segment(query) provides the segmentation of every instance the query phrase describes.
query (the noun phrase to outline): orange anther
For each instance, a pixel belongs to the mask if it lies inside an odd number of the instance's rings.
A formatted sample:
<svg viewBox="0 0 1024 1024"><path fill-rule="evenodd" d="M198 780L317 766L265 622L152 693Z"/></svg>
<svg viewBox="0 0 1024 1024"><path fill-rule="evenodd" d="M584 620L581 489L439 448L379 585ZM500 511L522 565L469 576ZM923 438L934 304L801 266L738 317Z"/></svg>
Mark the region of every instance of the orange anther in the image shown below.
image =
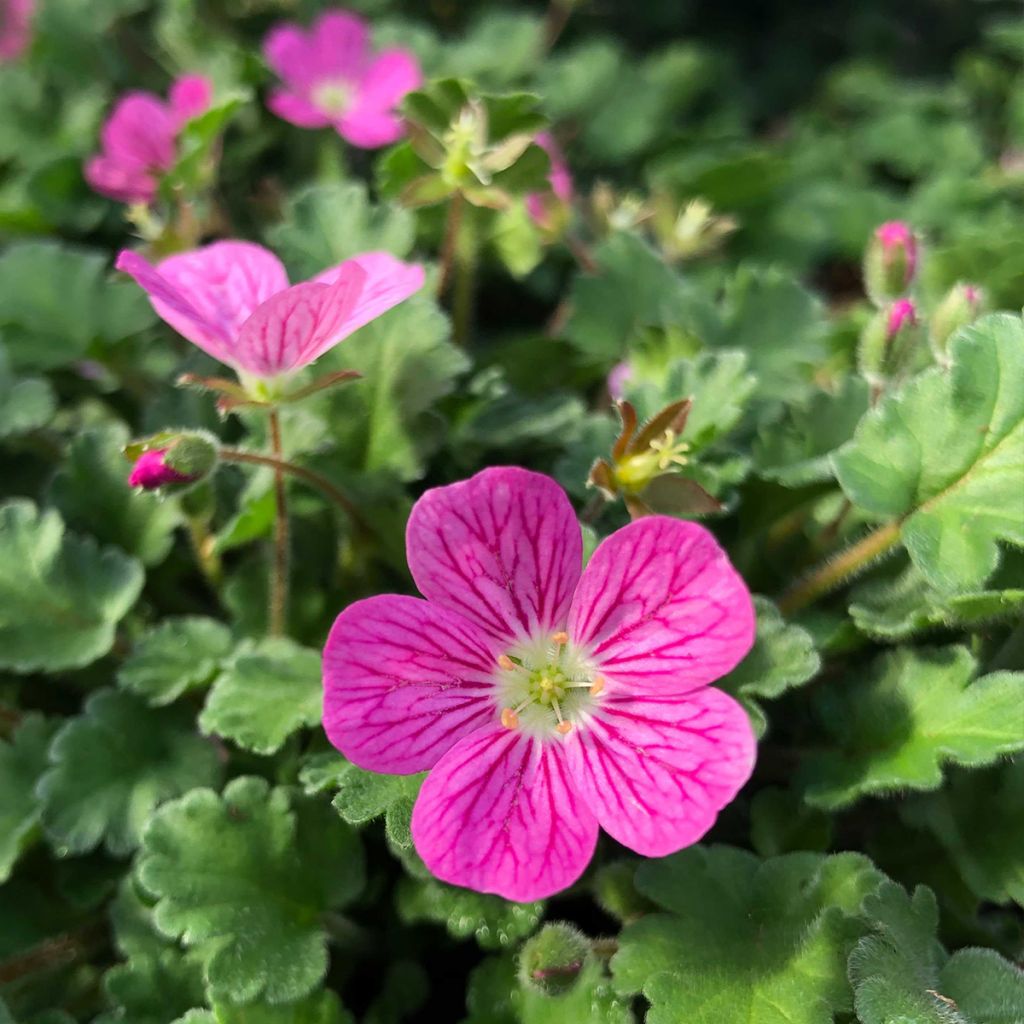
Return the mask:
<svg viewBox="0 0 1024 1024"><path fill-rule="evenodd" d="M592 696L596 696L602 692L605 686L605 678L600 675L596 675L593 680L591 685L589 691Z"/></svg>
<svg viewBox="0 0 1024 1024"><path fill-rule="evenodd" d="M554 634L552 639L555 644L562 645L568 643L569 639L568 633L564 631L559 631Z"/></svg>
<svg viewBox="0 0 1024 1024"><path fill-rule="evenodd" d="M518 714L511 708L504 708L501 713L500 719L501 723L505 728L512 729L516 729L519 724Z"/></svg>
<svg viewBox="0 0 1024 1024"><path fill-rule="evenodd" d="M514 668L514 663L509 656L505 654L501 654L497 659L498 666L505 670L510 670Z"/></svg>
<svg viewBox="0 0 1024 1024"><path fill-rule="evenodd" d="M567 735L571 731L573 727L571 723L567 721L562 721L557 724L556 729L557 732L562 735Z"/></svg>

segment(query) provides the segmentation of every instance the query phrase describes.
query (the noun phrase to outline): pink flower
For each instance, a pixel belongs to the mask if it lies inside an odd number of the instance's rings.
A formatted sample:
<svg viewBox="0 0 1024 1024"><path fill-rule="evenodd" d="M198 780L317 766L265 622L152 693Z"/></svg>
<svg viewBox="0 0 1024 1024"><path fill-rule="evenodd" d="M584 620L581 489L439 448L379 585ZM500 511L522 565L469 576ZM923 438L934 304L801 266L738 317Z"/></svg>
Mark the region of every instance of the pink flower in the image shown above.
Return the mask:
<svg viewBox="0 0 1024 1024"><path fill-rule="evenodd" d="M167 449L154 449L142 453L133 465L128 481L130 486L153 490L169 484L189 482L194 478L180 472L168 465L166 461Z"/></svg>
<svg viewBox="0 0 1024 1024"><path fill-rule="evenodd" d="M403 135L403 124L395 111L403 97L423 82L418 62L412 53L398 48L372 53L367 22L353 14L335 9L320 15L309 32L290 22L278 26L267 35L263 47L266 60L285 84L271 93L268 105L277 116L300 127L313 128L332 126L351 144L364 148L376 148L394 142Z"/></svg>
<svg viewBox="0 0 1024 1024"><path fill-rule="evenodd" d="M886 331L887 339L891 340L905 327L916 326L917 320L916 308L913 300L904 298L895 301L889 308L886 325Z"/></svg>
<svg viewBox="0 0 1024 1024"><path fill-rule="evenodd" d="M756 745L746 714L736 700L707 685L733 669L754 641L754 613L747 588L709 532L697 524L658 515L637 520L603 541L582 573L581 529L566 495L549 477L517 468L491 468L461 483L428 491L412 509L406 536L410 571L424 599L387 594L352 603L335 621L324 651L324 727L332 743L357 765L372 771L403 774L429 770L411 817L415 846L430 870L444 881L519 901L541 899L575 882L594 851L599 826L624 845L646 856L662 856L699 840L746 781L753 767Z"/></svg>
<svg viewBox="0 0 1024 1024"><path fill-rule="evenodd" d="M537 135L535 142L548 153L550 161L550 169L548 180L553 195L560 204L566 204L571 201L573 193L573 184L569 170L556 141L549 133L543 132ZM549 220L548 202L550 197L542 193L529 193L526 198L527 209L531 219L541 227L545 226Z"/></svg>
<svg viewBox="0 0 1024 1024"><path fill-rule="evenodd" d="M328 269L310 281L289 287L286 271L275 255L257 244L225 240L170 257L155 267L134 251L122 251L115 266L131 275L146 290L157 314L182 335L216 359L234 368L243 382L248 378L268 380L302 369L358 329L408 297L423 285L423 268L403 262L384 252L368 252Z"/></svg>
<svg viewBox="0 0 1024 1024"><path fill-rule="evenodd" d="M625 387L634 374L629 361L621 361L612 368L607 377L607 386L610 397L615 400L621 400L625 394Z"/></svg>
<svg viewBox="0 0 1024 1024"><path fill-rule="evenodd" d="M875 235L882 247L883 258L888 265L898 260L903 260L904 278L903 283L904 287L912 281L916 270L917 256L917 241L912 229L905 221L891 221L881 224L875 231Z"/></svg>
<svg viewBox="0 0 1024 1024"><path fill-rule="evenodd" d="M34 0L0 0L0 62L14 61L25 51L31 39L31 22L34 6Z"/></svg>
<svg viewBox="0 0 1024 1024"><path fill-rule="evenodd" d="M94 190L115 200L127 203L150 203L155 196L160 177L174 166L177 156L177 135L186 122L209 108L212 96L212 86L208 79L197 75L181 77L172 85L167 103L149 92L131 92L119 100L101 131L101 153L87 161L85 178Z"/></svg>

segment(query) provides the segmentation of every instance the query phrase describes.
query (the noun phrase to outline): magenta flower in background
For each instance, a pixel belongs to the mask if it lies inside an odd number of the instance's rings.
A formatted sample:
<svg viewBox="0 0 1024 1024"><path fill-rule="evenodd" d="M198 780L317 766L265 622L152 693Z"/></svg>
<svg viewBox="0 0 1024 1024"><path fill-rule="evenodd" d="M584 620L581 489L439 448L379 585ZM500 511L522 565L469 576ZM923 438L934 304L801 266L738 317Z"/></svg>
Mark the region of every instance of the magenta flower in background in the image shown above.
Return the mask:
<svg viewBox="0 0 1024 1024"><path fill-rule="evenodd" d="M263 48L266 60L285 84L271 93L267 104L276 115L302 128L334 127L349 143L362 148L375 148L392 143L403 135L403 125L395 110L405 95L422 84L422 74L414 54L398 47L374 53L371 48L368 23L356 15L340 10L321 14L308 32L289 22L278 26L267 35Z"/></svg>
<svg viewBox="0 0 1024 1024"><path fill-rule="evenodd" d="M101 130L101 153L87 161L84 177L94 190L115 200L127 203L150 203L155 196L160 177L174 166L177 156L177 136L186 122L209 108L212 97L212 84L204 76L190 75L179 78L172 85L167 103L149 92L131 92L120 99Z"/></svg>
<svg viewBox="0 0 1024 1024"><path fill-rule="evenodd" d="M234 368L241 380L271 380L301 369L358 329L410 296L423 285L423 267L403 262L385 252L367 252L326 270L312 280L290 287L285 269L275 255L263 247L249 242L223 241L170 257L155 267L136 252L125 250L119 255L116 267L130 274L147 291L156 313L179 333L218 360Z"/></svg>
<svg viewBox="0 0 1024 1024"><path fill-rule="evenodd" d="M536 143L547 152L550 162L548 181L553 195L560 204L566 204L571 201L573 193L572 178L559 146L549 133L543 132L536 136ZM543 193L529 193L526 198L527 210L532 220L542 227L546 225L549 219L548 202L549 196Z"/></svg>
<svg viewBox="0 0 1024 1024"><path fill-rule="evenodd" d="M632 379L633 373L632 367L628 361L620 361L609 371L607 379L607 386L610 397L617 401L625 397L625 386Z"/></svg>
<svg viewBox="0 0 1024 1024"><path fill-rule="evenodd" d="M158 489L169 484L190 482L194 478L176 470L166 463L167 450L163 449L154 449L142 453L133 465L128 480L130 486L150 490Z"/></svg>
<svg viewBox="0 0 1024 1024"><path fill-rule="evenodd" d="M883 255L887 263L891 263L898 259L903 260L904 286L908 285L913 279L916 271L917 257L917 241L911 226L903 221L891 221L881 224L875 231L876 237L881 244Z"/></svg>
<svg viewBox="0 0 1024 1024"><path fill-rule="evenodd" d="M887 338L892 339L905 327L915 326L917 322L916 304L910 299L905 298L894 301L887 312L886 331Z"/></svg>
<svg viewBox="0 0 1024 1024"><path fill-rule="evenodd" d="M0 0L0 62L14 61L26 50L31 38L31 21L34 9L34 0Z"/></svg>
<svg viewBox="0 0 1024 1024"><path fill-rule="evenodd" d="M698 841L751 775L756 745L746 713L735 700L709 685L741 661L753 642L755 619L749 591L709 532L698 524L660 516L645 517L614 533L600 545L583 571L580 524L563 490L547 476L517 468L492 468L463 482L430 490L415 504L406 530L410 573L425 599L387 594L356 602L338 616L324 650L324 727L332 743L355 764L372 771L401 774L430 770L413 811L412 828L416 848L430 870L444 881L523 902L545 897L574 883L590 861L600 826L618 841L643 855L662 856Z"/></svg>

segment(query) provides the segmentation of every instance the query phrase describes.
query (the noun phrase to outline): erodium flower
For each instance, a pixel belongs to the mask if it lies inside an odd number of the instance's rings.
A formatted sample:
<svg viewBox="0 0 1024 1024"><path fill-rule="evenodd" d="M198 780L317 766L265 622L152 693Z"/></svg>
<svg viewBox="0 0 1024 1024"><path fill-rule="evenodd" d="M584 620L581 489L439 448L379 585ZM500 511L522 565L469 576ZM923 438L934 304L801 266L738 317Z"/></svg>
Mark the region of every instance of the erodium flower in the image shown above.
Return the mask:
<svg viewBox="0 0 1024 1024"><path fill-rule="evenodd" d="M34 7L34 0L0 0L0 62L14 61L26 50L31 38L31 23Z"/></svg>
<svg viewBox="0 0 1024 1024"><path fill-rule="evenodd" d="M101 130L101 153L87 161L84 177L94 190L115 200L126 203L150 203L156 195L160 177L173 168L177 158L177 137L184 123L208 109L212 95L212 85L204 76L191 75L178 78L171 86L167 103L149 92L131 92L120 99Z"/></svg>
<svg viewBox="0 0 1024 1024"><path fill-rule="evenodd" d="M732 669L750 649L754 634L754 614L748 589L706 528L661 515L639 519L603 541L582 573L581 530L562 488L546 476L516 468L492 468L463 482L429 491L415 505L406 530L410 573L425 599L394 595L374 596L346 608L333 625L324 653L324 727L333 744L358 766L399 775L429 770L413 812L412 830L416 848L431 871L445 881L523 902L545 897L575 882L592 856L599 827L641 855L662 856L699 840L749 777L755 757L755 741L745 712L736 700L707 685Z"/></svg>
<svg viewBox="0 0 1024 1024"><path fill-rule="evenodd" d="M371 50L369 27L363 19L346 11L329 11L318 18L308 33L293 23L280 24L267 35L263 46L265 58L285 84L271 93L267 104L276 115L302 128L334 127L349 143L362 148L375 148L392 143L403 135L403 125L395 110L405 95L419 86L423 78L415 55L398 47L375 53Z"/></svg>
<svg viewBox="0 0 1024 1024"><path fill-rule="evenodd" d="M285 269L274 254L253 242L223 241L170 257L155 267L136 252L125 250L119 255L116 267L130 274L146 291L158 315L187 339L218 360L232 367L250 392L271 397L284 377L306 366L358 329L419 290L423 283L423 269L382 252L367 252L326 270L312 280L290 287Z"/></svg>
<svg viewBox="0 0 1024 1024"><path fill-rule="evenodd" d="M548 132L540 132L535 140L548 155L550 162L548 181L550 193L531 193L526 196L527 211L532 220L541 227L547 227L556 219L559 210L563 210L572 199L573 193L573 182L568 166L557 143Z"/></svg>

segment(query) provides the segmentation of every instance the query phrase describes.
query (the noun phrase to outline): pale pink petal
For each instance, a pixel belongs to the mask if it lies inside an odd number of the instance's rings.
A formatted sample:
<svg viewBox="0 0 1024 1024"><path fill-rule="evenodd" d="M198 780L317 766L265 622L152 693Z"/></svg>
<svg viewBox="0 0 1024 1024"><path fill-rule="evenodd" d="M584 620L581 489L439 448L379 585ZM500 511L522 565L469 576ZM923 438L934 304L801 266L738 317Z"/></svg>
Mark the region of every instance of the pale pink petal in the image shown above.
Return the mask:
<svg viewBox="0 0 1024 1024"><path fill-rule="evenodd" d="M326 127L332 123L331 119L306 99L295 93L280 89L272 92L268 98L267 105L274 114L284 120L299 127L314 129Z"/></svg>
<svg viewBox="0 0 1024 1024"><path fill-rule="evenodd" d="M391 144L403 136L405 129L402 120L393 113L371 109L353 110L341 116L335 125L339 134L353 145L366 149L372 149Z"/></svg>
<svg viewBox="0 0 1024 1024"><path fill-rule="evenodd" d="M169 94L169 102L172 113L179 126L206 111L212 102L213 88L211 80L202 75L194 74L179 77L172 85Z"/></svg>
<svg viewBox="0 0 1024 1024"><path fill-rule="evenodd" d="M342 79L355 82L364 75L369 57L369 27L365 20L352 13L341 11L330 11L320 16L314 24L311 33L312 50L310 58L315 69L315 81Z"/></svg>
<svg viewBox="0 0 1024 1024"><path fill-rule="evenodd" d="M274 377L306 366L349 334L348 320L365 281L365 272L351 264L333 285L305 282L282 291L262 304L241 327L235 346L232 362L243 370L257 377Z"/></svg>
<svg viewBox="0 0 1024 1024"><path fill-rule="evenodd" d="M206 318L180 289L165 278L161 273L139 254L125 249L119 255L115 265L117 269L129 274L147 292L154 309L160 317L182 335L214 358L224 362L230 362L232 354L231 341L223 326Z"/></svg>
<svg viewBox="0 0 1024 1024"><path fill-rule="evenodd" d="M350 333L375 319L419 290L425 281L422 265L408 264L383 251L364 253L318 274L314 279L318 283L333 284L351 263L359 267L366 273L366 282L350 315L349 324Z"/></svg>
<svg viewBox="0 0 1024 1024"><path fill-rule="evenodd" d="M101 132L101 143L105 155L127 167L134 165L147 170L168 170L174 164L177 124L168 106L156 96L142 91L128 94L119 100Z"/></svg>
<svg viewBox="0 0 1024 1024"><path fill-rule="evenodd" d="M540 132L536 137L535 141L548 154L550 161L550 169L548 179L552 191L557 198L564 202L571 200L573 188L571 176L566 162L562 154L561 149L555 139L548 132Z"/></svg>
<svg viewBox="0 0 1024 1024"><path fill-rule="evenodd" d="M312 41L305 31L293 23L283 23L270 31L265 38L263 44L264 57L270 66L284 82L298 92L304 92L315 82L317 72L310 57L312 49Z"/></svg>
<svg viewBox="0 0 1024 1024"><path fill-rule="evenodd" d="M746 712L734 699L714 688L703 688L681 696L605 699L589 722L566 737L565 748L571 770L585 803L593 809L602 828L620 843L645 856L664 856L698 841L712 826L719 811L732 800L751 775L756 755L756 742Z"/></svg>
<svg viewBox="0 0 1024 1024"><path fill-rule="evenodd" d="M588 564L572 602L568 630L575 642L588 649L611 685L626 692L662 695L685 692L716 680L734 668L752 646L755 628L754 610L747 587L709 531L697 524L663 516L649 516L627 525L602 542Z"/></svg>
<svg viewBox="0 0 1024 1024"><path fill-rule="evenodd" d="M0 0L0 62L12 61L20 57L29 44L31 37L31 23L34 7L34 0Z"/></svg>
<svg viewBox="0 0 1024 1024"><path fill-rule="evenodd" d="M417 587L429 600L462 613L504 641L562 628L581 569L582 543L580 527L565 492L548 476L514 467L485 468L468 480L427 491L416 503L409 518L406 536L408 563Z"/></svg>
<svg viewBox="0 0 1024 1024"><path fill-rule="evenodd" d="M384 594L349 605L336 619L323 652L324 728L335 747L361 768L392 774L407 774L432 768L439 758L460 739L497 718L497 709L493 697L495 661L498 653L494 639L461 616L417 598Z"/></svg>
<svg viewBox="0 0 1024 1024"><path fill-rule="evenodd" d="M406 94L419 87L422 82L422 73L414 55L406 50L394 49L381 52L372 60L359 84L351 107L340 120L338 130L353 144L366 148L374 148L394 142L404 134L404 125L394 111Z"/></svg>
<svg viewBox="0 0 1024 1024"><path fill-rule="evenodd" d="M595 815L578 794L568 771L562 743L538 741L517 731L498 726L485 728L461 740L442 757L423 784L412 815L412 834L417 850L432 873L447 882L521 902L543 899L567 887L579 878L592 856L598 831Z"/></svg>
<svg viewBox="0 0 1024 1024"><path fill-rule="evenodd" d="M126 203L149 203L155 195L158 183L152 174L132 163L127 166L100 154L87 161L84 171L84 178L93 190L119 202Z"/></svg>

